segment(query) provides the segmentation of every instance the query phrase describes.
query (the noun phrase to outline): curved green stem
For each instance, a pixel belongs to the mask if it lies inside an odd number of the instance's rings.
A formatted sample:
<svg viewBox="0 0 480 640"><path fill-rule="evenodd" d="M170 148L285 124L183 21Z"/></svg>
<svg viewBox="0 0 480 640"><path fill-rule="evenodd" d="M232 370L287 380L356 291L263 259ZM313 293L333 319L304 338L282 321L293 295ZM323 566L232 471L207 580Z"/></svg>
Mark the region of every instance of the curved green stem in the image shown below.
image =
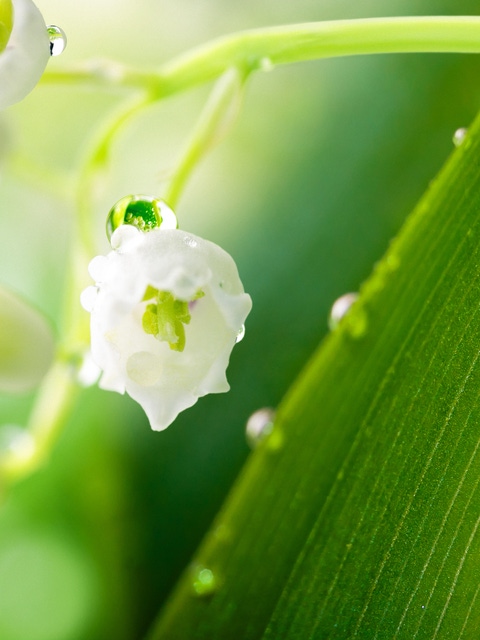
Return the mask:
<svg viewBox="0 0 480 640"><path fill-rule="evenodd" d="M79 298L81 291L88 283L87 265L95 252L92 234L92 195L107 161L112 140L128 119L150 102L151 98L142 95L142 99L137 99L121 109L103 129L93 145L82 168L77 189L77 233L72 247L70 273L66 294L63 324L63 338L57 355L38 392L25 434L25 440L0 457L0 485L9 485L30 474L44 463L59 436L68 417L79 389L76 371L89 343L88 314L80 307Z"/></svg>
<svg viewBox="0 0 480 640"><path fill-rule="evenodd" d="M108 123L103 125L99 134L86 155L86 159L80 171L77 189L77 221L80 240L83 247L91 256L95 254L95 248L92 236L92 218L91 214L92 204L92 196L97 190L98 184L101 180L103 172L107 164L112 143L115 137L128 120L153 101L152 95L143 93L142 95L122 106L110 119Z"/></svg>
<svg viewBox="0 0 480 640"><path fill-rule="evenodd" d="M251 30L223 37L188 52L161 66L157 72L144 73L125 68L122 73L110 74L110 83L125 86L141 86L155 91L157 95L165 97L216 78L233 66L251 71L262 68L264 62L274 65L341 56L390 53L433 52L468 53L480 53L480 16L434 16L419 17L380 18L318 22ZM87 82L98 82L98 71L89 71L86 67L81 71L48 71L45 75L45 81L52 82L76 81Z"/></svg>
<svg viewBox="0 0 480 640"><path fill-rule="evenodd" d="M211 148L227 133L239 111L243 85L246 79L246 75L242 74L236 69L232 68L225 73L216 84L199 118L184 152L178 163L165 195L166 201L173 210L177 205L180 196L188 179L196 166Z"/></svg>
<svg viewBox="0 0 480 640"><path fill-rule="evenodd" d="M46 461L53 446L57 439L74 403L78 388L69 362L59 361L54 364L45 378L39 390L35 406L30 417L28 427L25 433L25 441L20 441L20 445L2 456L0 463L0 482L7 486L34 471Z"/></svg>
<svg viewBox="0 0 480 640"><path fill-rule="evenodd" d="M158 76L155 72L136 69L118 62L104 59L106 60L93 60L70 67L46 69L40 81L41 84L82 84L97 85L103 87L120 87L144 89L157 87Z"/></svg>

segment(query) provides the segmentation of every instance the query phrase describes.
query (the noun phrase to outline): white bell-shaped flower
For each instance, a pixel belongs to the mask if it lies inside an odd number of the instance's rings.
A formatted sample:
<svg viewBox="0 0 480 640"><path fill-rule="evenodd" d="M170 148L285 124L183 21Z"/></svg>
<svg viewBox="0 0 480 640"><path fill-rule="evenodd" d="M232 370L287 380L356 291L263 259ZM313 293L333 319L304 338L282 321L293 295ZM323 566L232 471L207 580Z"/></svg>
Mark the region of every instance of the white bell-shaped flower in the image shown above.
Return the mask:
<svg viewBox="0 0 480 640"><path fill-rule="evenodd" d="M154 229L145 233L130 225L122 225L114 233L110 241L114 250L107 255L94 258L88 270L97 285L82 292L82 304L91 314L91 345L93 358L103 372L99 383L102 388L128 394L143 406L153 429L162 430L174 421L179 412L191 406L203 395L229 391L225 372L237 337L251 308L251 300L244 290L232 257L215 244L178 229Z"/></svg>
<svg viewBox="0 0 480 640"><path fill-rule="evenodd" d="M3 23L0 15L0 22L4 27L3 34L10 32L5 48L0 51L0 109L3 109L23 99L37 84L43 72L50 57L50 42L47 27L39 10L31 0L0 0L0 11L3 16Z"/></svg>

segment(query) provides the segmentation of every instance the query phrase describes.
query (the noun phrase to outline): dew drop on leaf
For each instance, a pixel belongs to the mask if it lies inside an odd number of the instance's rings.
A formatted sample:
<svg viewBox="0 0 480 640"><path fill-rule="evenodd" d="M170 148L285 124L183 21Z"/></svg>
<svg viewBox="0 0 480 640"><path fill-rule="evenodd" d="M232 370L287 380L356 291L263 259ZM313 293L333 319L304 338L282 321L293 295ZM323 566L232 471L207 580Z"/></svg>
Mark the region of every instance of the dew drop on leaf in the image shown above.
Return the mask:
<svg viewBox="0 0 480 640"><path fill-rule="evenodd" d="M246 426L246 437L248 445L253 449L257 448L262 443L266 441L266 439L270 437L274 429L275 411L274 409L266 407L258 410L251 415L248 420Z"/></svg>
<svg viewBox="0 0 480 640"><path fill-rule="evenodd" d="M328 325L330 330L335 330L338 326L340 322L350 309L353 304L358 298L358 293L347 293L338 298L334 303L331 308L328 320Z"/></svg>
<svg viewBox="0 0 480 640"><path fill-rule="evenodd" d="M462 127L456 130L453 136L453 142L456 147L459 147L463 142L466 136L468 130L467 129Z"/></svg>
<svg viewBox="0 0 480 640"><path fill-rule="evenodd" d="M213 595L218 588L218 584L214 573L209 569L199 565L196 565L193 570L193 575L192 586L194 595L198 597L207 597Z"/></svg>

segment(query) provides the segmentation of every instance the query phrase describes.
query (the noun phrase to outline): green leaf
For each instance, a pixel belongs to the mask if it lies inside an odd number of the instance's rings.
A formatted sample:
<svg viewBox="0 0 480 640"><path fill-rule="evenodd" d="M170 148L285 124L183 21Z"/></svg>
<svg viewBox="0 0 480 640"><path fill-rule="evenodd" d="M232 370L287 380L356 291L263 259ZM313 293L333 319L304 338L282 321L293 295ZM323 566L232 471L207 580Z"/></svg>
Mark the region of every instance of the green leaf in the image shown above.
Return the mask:
<svg viewBox="0 0 480 640"><path fill-rule="evenodd" d="M480 475L479 399L480 261L480 118L430 189L362 291L359 300L337 330L328 337L281 407L274 431L283 435L283 447L279 450L266 443L252 457L189 571L184 574L151 639L220 639L421 638L477 638L480 621L479 575ZM202 598L194 594L198 571L208 569L214 578L215 590Z"/></svg>
<svg viewBox="0 0 480 640"><path fill-rule="evenodd" d="M52 361L54 353L54 339L52 329L44 317L34 308L13 293L0 286L0 391L10 393L20 393L28 391L36 386L44 376Z"/></svg>

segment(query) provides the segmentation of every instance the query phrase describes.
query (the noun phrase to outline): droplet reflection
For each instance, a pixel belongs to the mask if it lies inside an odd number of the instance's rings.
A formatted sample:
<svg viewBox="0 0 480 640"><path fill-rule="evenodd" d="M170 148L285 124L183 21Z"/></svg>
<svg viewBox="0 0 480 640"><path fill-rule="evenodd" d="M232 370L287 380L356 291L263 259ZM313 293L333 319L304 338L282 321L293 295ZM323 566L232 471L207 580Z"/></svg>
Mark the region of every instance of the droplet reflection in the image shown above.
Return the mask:
<svg viewBox="0 0 480 640"><path fill-rule="evenodd" d="M59 27L55 25L47 25L47 30L50 42L50 52L51 56L57 56L63 53L66 47L67 43L67 38L65 32Z"/></svg>
<svg viewBox="0 0 480 640"><path fill-rule="evenodd" d="M147 232L155 228L168 229L177 229L177 220L174 213L163 200L143 195L130 195L122 198L113 206L108 215L106 228L108 240L111 240L114 231L122 225L131 225L145 232Z"/></svg>

